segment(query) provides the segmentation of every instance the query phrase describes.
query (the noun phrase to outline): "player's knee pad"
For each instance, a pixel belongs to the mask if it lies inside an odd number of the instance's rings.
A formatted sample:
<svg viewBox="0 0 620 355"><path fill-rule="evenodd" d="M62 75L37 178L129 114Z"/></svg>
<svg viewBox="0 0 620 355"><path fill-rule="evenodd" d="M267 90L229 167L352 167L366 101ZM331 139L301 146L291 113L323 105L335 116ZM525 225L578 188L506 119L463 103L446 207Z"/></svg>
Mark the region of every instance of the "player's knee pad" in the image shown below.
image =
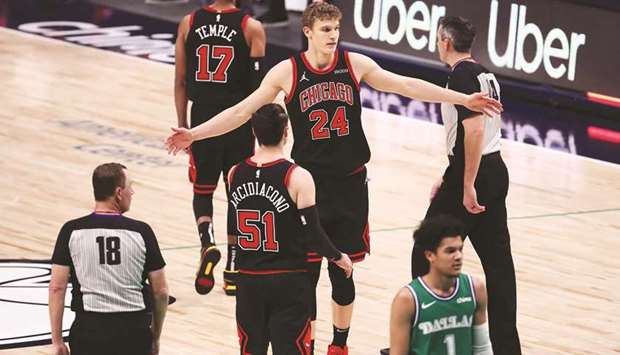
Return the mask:
<svg viewBox="0 0 620 355"><path fill-rule="evenodd" d="M203 216L213 216L213 194L200 194L194 193L193 203L193 207L194 213L196 219Z"/></svg>
<svg viewBox="0 0 620 355"><path fill-rule="evenodd" d="M355 287L353 277L347 278L343 270L333 263L329 263L328 266L329 276L331 281L332 287L332 298L338 305L345 306L351 304L355 299Z"/></svg>

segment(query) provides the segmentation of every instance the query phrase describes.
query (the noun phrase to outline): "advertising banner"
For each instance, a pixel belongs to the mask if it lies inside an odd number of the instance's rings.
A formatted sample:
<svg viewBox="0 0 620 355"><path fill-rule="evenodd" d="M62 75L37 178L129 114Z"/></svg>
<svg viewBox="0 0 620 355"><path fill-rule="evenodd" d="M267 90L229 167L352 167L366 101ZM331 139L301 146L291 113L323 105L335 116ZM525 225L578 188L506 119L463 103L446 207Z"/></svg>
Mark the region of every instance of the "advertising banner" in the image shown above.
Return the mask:
<svg viewBox="0 0 620 355"><path fill-rule="evenodd" d="M493 72L511 78L566 89L600 94L620 98L620 71L616 68L620 60L620 50L617 39L620 12L559 0L466 0L341 0L335 2L343 11L344 16L341 22L341 39L349 47L431 65L440 65L436 47L438 22L442 16L461 16L470 20L477 28L477 37L472 50L475 58Z"/></svg>

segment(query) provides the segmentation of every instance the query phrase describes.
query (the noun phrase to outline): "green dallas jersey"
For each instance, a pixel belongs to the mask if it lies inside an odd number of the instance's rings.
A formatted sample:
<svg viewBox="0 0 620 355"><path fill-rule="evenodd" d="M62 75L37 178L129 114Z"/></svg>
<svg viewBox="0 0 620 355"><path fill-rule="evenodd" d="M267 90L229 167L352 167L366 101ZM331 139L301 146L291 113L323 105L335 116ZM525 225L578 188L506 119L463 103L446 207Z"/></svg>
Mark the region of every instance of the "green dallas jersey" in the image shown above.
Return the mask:
<svg viewBox="0 0 620 355"><path fill-rule="evenodd" d="M441 297L435 294L424 282L420 276L406 286L412 293L417 308L412 323L410 340L410 354L415 355L472 355L472 330L473 318L476 307L476 302L474 288L471 277L466 274L460 274L456 281L456 286L453 294L447 297Z"/></svg>

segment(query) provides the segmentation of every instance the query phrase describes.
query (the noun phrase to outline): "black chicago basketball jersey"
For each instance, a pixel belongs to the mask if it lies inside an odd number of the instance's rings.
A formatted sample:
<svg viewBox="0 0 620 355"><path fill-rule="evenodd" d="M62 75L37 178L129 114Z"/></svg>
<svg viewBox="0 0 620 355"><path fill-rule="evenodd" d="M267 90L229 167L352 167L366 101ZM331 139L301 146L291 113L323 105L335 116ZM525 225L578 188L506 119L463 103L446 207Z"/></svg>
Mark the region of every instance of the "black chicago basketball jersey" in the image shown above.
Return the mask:
<svg viewBox="0 0 620 355"><path fill-rule="evenodd" d="M304 240L300 216L296 205L288 193L287 186L289 177L295 166L292 162L282 159L260 166L248 159L233 167L232 180L230 186L229 202L234 210L236 215L238 234L238 256L237 263L241 271L250 273L254 272L263 273L305 270L306 245Z"/></svg>
<svg viewBox="0 0 620 355"><path fill-rule="evenodd" d="M309 170L314 174L347 175L369 161L370 151L361 123L361 102L359 92L359 84L352 71L346 51L337 50L331 65L323 70L313 68L306 59L304 53L291 57L293 68L293 81L291 91L286 99L287 110L290 117L294 138L292 157L296 163Z"/></svg>
<svg viewBox="0 0 620 355"><path fill-rule="evenodd" d="M249 47L244 36L245 25L249 17L236 8L219 12L210 7L204 7L193 13L190 22L190 28L186 42L186 78L188 98L194 102L209 103L232 106L246 97L250 92L250 81L248 77L250 70Z"/></svg>

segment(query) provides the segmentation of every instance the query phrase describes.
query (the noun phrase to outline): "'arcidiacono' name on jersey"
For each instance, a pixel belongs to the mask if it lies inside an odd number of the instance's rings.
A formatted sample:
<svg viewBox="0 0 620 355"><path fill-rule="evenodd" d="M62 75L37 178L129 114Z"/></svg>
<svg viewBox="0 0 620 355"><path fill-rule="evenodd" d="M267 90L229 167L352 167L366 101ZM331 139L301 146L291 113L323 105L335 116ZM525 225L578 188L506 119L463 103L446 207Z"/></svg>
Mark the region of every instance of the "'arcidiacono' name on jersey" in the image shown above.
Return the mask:
<svg viewBox="0 0 620 355"><path fill-rule="evenodd" d="M285 211L290 208L290 204L286 200L275 187L269 184L261 182L246 182L239 186L231 192L231 197L230 201L236 209L238 204L246 198L253 196L261 196L271 202L278 213Z"/></svg>

